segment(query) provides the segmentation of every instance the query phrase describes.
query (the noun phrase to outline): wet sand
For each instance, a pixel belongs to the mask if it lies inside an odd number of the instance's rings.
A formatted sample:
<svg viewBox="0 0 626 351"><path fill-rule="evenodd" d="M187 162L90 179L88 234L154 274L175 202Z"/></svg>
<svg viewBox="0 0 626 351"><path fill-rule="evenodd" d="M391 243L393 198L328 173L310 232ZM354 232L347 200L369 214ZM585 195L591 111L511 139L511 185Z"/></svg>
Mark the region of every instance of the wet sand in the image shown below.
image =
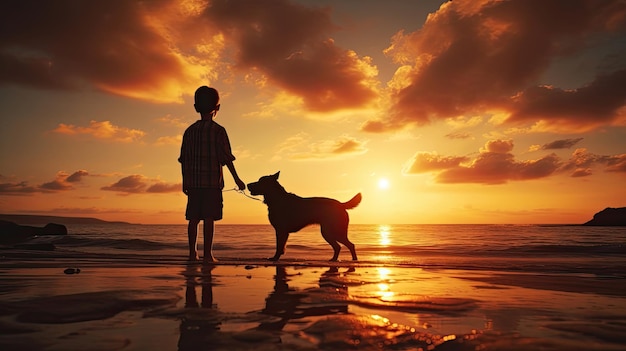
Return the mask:
<svg viewBox="0 0 626 351"><path fill-rule="evenodd" d="M541 275L524 273L435 269L401 266L312 263L307 264L284 262L278 266L261 262L223 262L214 266L178 263L157 264L82 262L80 274L64 274L67 263L54 261L19 266L4 260L0 266L0 350L384 350L626 350L626 282L621 278L566 274Z"/></svg>

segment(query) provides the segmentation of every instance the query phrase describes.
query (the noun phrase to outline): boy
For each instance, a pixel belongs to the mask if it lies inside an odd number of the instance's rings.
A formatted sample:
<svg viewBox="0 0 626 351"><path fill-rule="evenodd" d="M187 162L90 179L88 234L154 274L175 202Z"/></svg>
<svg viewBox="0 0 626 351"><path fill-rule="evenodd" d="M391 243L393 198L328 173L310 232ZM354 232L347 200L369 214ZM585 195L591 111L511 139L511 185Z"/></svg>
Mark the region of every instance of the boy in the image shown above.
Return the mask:
<svg viewBox="0 0 626 351"><path fill-rule="evenodd" d="M213 120L220 108L219 95L216 89L201 85L196 91L194 97L194 107L202 118L187 128L183 136L179 160L181 164L183 181L183 191L187 196L186 218L188 221L189 261L198 261L199 257L196 248L198 225L202 219L204 230L204 249L203 264L217 262L212 253L212 247L214 231L214 221L221 220L223 204L222 191L224 184L222 168L226 165L240 190L245 190L245 183L239 178L233 163L235 159L232 153L228 137L225 129Z"/></svg>

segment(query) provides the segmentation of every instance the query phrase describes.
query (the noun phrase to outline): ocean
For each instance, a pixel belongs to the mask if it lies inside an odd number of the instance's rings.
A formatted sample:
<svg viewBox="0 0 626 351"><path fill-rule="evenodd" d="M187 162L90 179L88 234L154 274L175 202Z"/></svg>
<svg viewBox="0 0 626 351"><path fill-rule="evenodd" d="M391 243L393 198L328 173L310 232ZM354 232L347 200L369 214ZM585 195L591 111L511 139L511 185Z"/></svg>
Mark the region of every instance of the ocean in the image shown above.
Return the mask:
<svg viewBox="0 0 626 351"><path fill-rule="evenodd" d="M68 235L36 238L31 243L54 243L55 250L47 251L5 246L0 252L0 305L5 313L0 318L0 347L4 350L96 350L195 350L199 349L242 350L254 349L281 350L323 349L398 350L626 350L626 227L594 227L571 225L351 225L348 232L360 258L354 263L344 247L337 263L328 263L333 253L314 225L291 235L279 264L264 260L274 254L274 234L271 225L216 225L213 254L221 263L207 266L187 262L187 225L68 224ZM63 274L69 266L81 269L80 274Z"/></svg>
<svg viewBox="0 0 626 351"><path fill-rule="evenodd" d="M587 274L621 277L626 277L626 227L600 227L569 225L373 225L351 224L349 230L349 238L356 246L360 265L383 265L432 268ZM140 262L156 261L178 263L187 258L187 225L90 224L86 225L68 225L68 236L48 238L56 245L55 255L66 257L105 257L112 260ZM215 230L213 253L218 260L237 261L256 261L274 255L275 243L274 231L270 225L218 225ZM282 261L300 264L328 261L332 255L332 249L321 237L318 226L311 226L290 235ZM348 250L343 246L339 261L350 262L351 258ZM203 237L199 234L199 252L202 253Z"/></svg>

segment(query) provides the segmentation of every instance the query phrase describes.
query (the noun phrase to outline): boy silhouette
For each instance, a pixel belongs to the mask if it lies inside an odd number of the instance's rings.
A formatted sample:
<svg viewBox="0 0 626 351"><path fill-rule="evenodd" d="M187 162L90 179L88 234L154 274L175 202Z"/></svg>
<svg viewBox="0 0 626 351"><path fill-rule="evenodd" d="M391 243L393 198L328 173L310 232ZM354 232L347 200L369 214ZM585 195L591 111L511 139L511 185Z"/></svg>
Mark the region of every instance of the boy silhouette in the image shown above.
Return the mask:
<svg viewBox="0 0 626 351"><path fill-rule="evenodd" d="M203 263L217 262L212 253L212 248L214 232L214 221L222 219L223 200L221 191L224 187L223 166L227 166L240 191L245 189L245 183L239 178L233 163L235 157L232 153L226 130L220 125L213 121L220 108L219 95L216 89L201 85L196 91L194 97L194 106L201 118L186 129L182 141L180 156L178 160L181 164L183 183L183 191L187 196L186 218L188 221L189 261L199 261L197 250L197 234L199 221L203 220L204 248Z"/></svg>

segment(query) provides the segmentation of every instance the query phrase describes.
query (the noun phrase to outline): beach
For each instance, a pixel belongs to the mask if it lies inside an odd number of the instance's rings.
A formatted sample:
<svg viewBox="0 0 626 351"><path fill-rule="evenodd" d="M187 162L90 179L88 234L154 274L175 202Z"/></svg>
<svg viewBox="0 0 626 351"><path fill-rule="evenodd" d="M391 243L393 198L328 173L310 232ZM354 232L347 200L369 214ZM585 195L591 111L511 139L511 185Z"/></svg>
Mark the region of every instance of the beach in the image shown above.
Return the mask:
<svg viewBox="0 0 626 351"><path fill-rule="evenodd" d="M0 253L0 349L6 350L420 350L626 350L626 283L623 253L612 246L599 253L587 253L584 261L571 250L546 257L536 254L453 256L426 250L412 261L408 261L409 254L389 244L385 251L363 247L363 259L353 263L344 251L338 263L327 262L330 249L295 238L284 259L276 263L257 257L271 252L271 244L255 254L233 255L241 251L235 244L220 246L227 231L222 227L222 241L216 239L215 255L221 261L214 265L188 263L178 248L129 249L136 239L127 228L128 248L114 241L105 245L93 235L92 247L69 238L55 239L59 247L52 251L3 248ZM388 240L401 230L390 227Z"/></svg>

